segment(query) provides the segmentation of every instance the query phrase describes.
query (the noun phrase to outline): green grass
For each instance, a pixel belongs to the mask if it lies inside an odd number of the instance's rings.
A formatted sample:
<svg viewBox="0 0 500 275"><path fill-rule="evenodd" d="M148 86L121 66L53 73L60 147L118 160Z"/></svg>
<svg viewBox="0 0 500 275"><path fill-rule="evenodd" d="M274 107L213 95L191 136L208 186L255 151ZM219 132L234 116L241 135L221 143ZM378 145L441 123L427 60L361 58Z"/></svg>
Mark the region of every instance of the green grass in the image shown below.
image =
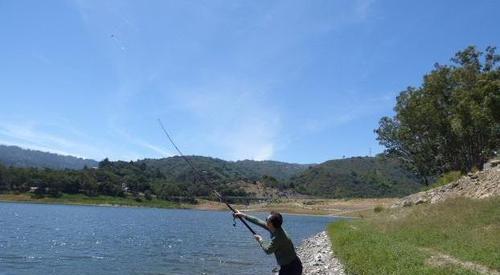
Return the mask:
<svg viewBox="0 0 500 275"><path fill-rule="evenodd" d="M428 265L424 262L430 257L432 252L423 249L428 249L452 256L463 261L468 261L483 265L491 269L500 270L500 197L482 200L459 199L449 200L439 204L429 205L420 205L412 208L394 209L389 209L362 220L343 221L334 223L329 226L329 232L335 252L345 264L348 272L355 274L478 274L473 271L461 269L457 266L437 267Z"/></svg>
<svg viewBox="0 0 500 275"><path fill-rule="evenodd" d="M177 203L169 201L156 199L148 200L143 199L143 200L139 202L132 198L126 197L99 196L91 197L81 194L64 194L60 197L51 197L35 198L30 194L0 194L0 200L9 201L18 201L34 203L42 203L65 204L99 205L127 206L140 207L169 208L181 208L181 205Z"/></svg>
<svg viewBox="0 0 500 275"><path fill-rule="evenodd" d="M424 187L422 191L425 191L442 186L443 186L454 181L456 181L462 177L464 175L459 171L450 171L448 172L443 174L432 184L428 186Z"/></svg>

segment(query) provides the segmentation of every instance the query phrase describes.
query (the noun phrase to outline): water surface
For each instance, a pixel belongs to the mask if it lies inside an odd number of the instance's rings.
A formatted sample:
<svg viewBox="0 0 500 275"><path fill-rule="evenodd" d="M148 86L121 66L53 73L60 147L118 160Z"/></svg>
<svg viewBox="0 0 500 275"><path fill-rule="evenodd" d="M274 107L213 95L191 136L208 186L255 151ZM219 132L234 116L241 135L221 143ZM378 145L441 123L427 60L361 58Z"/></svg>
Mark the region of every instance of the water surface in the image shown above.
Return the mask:
<svg viewBox="0 0 500 275"><path fill-rule="evenodd" d="M236 228L229 212L138 208L126 208L10 203L0 203L0 274L174 274L270 274L271 269L276 265L274 256L265 255L246 228L238 220ZM325 229L326 225L336 219L331 217L284 215L284 226L296 245L309 236ZM256 231L268 239L268 234L263 230L254 226ZM254 213L263 219L267 213Z"/></svg>

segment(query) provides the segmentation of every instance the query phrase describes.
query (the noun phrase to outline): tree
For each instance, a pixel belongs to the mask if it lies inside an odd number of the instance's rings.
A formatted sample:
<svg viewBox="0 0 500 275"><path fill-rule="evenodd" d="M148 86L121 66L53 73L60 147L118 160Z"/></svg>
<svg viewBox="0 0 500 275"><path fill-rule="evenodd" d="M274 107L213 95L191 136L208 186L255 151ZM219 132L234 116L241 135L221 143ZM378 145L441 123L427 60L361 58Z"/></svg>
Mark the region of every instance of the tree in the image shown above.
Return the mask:
<svg viewBox="0 0 500 275"><path fill-rule="evenodd" d="M4 191L8 191L9 189L7 178L7 170L1 163L0 165L0 193Z"/></svg>
<svg viewBox="0 0 500 275"><path fill-rule="evenodd" d="M98 167L101 169L105 168L109 168L112 164L109 160L110 159L106 158L105 159L100 162L99 161Z"/></svg>
<svg viewBox="0 0 500 275"><path fill-rule="evenodd" d="M98 189L99 187L97 181L95 177L91 172L92 171L84 171L84 172L80 174L78 179L80 187L80 191L87 195L88 196L96 196L98 193Z"/></svg>
<svg viewBox="0 0 500 275"><path fill-rule="evenodd" d="M459 52L451 60L453 65L444 65L436 64L433 70L424 77L422 86L417 88L409 87L397 97L394 117L383 117L379 122L379 126L376 130L380 144L386 147L386 153L398 156L417 174L427 183L429 178L451 170L469 171L474 167L480 168L494 153L500 146L500 78L500 70L498 64L500 56L495 53L495 47L488 47L484 53L477 50L473 45ZM485 58L481 61L483 54Z"/></svg>

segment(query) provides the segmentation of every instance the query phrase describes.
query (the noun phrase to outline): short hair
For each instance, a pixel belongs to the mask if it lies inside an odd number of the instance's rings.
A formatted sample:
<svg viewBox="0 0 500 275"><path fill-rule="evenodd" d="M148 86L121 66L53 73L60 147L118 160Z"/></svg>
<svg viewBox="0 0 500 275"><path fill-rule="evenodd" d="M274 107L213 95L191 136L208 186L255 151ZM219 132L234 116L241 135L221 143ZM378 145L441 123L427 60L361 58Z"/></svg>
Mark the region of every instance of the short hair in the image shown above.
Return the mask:
<svg viewBox="0 0 500 275"><path fill-rule="evenodd" d="M273 227L277 228L281 228L282 222L283 224L283 219L281 214L275 211L271 211L270 214L270 215L267 219L273 226Z"/></svg>

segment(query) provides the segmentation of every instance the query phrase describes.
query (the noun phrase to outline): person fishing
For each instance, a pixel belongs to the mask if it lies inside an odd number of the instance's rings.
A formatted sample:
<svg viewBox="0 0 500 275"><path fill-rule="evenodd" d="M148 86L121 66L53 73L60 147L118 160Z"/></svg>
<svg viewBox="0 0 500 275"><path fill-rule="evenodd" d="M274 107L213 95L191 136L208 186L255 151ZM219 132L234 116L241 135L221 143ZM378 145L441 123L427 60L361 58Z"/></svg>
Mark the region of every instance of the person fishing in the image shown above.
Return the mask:
<svg viewBox="0 0 500 275"><path fill-rule="evenodd" d="M270 243L263 241L263 239L260 235L256 234L254 236L266 254L270 254L274 253L278 264L280 265L279 275L302 275L302 263L296 254L294 246L290 238L282 227L283 219L280 213L272 211L265 221L259 219L236 210L233 214L233 217L243 218L248 221L257 225L269 231L271 239Z"/></svg>
<svg viewBox="0 0 500 275"><path fill-rule="evenodd" d="M272 211L265 222L257 218L243 213L235 209L225 200L221 194L214 189L212 191L220 201L224 203L233 213L234 218L238 217L241 221L254 236L267 255L274 253L278 264L280 265L279 275L302 275L302 264L299 258L297 257L293 243L287 234L282 228L283 219L281 215L277 212ZM176 145L166 130L159 118L158 120L159 124L166 136L180 155L192 169L195 174L201 178L207 186L211 185L207 178L203 174L199 172L190 160L184 156L184 155ZM260 235L259 235L249 226L245 220L253 223L269 231L271 236L271 240L270 244L265 243Z"/></svg>

